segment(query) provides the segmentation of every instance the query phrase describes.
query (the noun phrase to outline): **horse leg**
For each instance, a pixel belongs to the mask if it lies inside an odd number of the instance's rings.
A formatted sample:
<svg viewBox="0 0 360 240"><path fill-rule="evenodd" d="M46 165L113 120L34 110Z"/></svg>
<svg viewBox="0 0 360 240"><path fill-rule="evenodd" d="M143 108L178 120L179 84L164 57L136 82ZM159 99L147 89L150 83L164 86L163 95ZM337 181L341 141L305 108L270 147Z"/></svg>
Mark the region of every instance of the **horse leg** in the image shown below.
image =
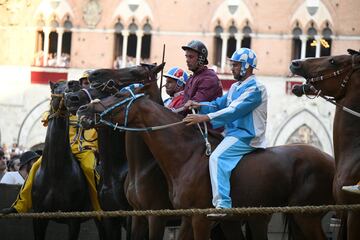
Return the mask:
<svg viewBox="0 0 360 240"><path fill-rule="evenodd" d="M312 239L317 240L325 240L327 239L322 228L322 224L321 222L323 215L324 214L294 214L293 216L289 215L290 220L292 217L295 225L292 232L294 236L292 236L294 240L301 239L301 240L305 239L312 240Z"/></svg>
<svg viewBox="0 0 360 240"><path fill-rule="evenodd" d="M246 237L250 239L263 240L267 240L268 238L268 224L271 218L271 216L253 216L255 217L251 217L247 220L251 235L250 237L246 236Z"/></svg>
<svg viewBox="0 0 360 240"><path fill-rule="evenodd" d="M94 221L98 231L99 239L102 240L103 240L107 239L107 235L106 234L104 220L100 220L96 218L94 218Z"/></svg>
<svg viewBox="0 0 360 240"><path fill-rule="evenodd" d="M145 217L132 216L131 236L131 239L134 240L141 240L146 239L148 234L148 230L147 221Z"/></svg>
<svg viewBox="0 0 360 240"><path fill-rule="evenodd" d="M212 236L212 239L217 240L223 239L232 240L245 240L245 238L242 231L242 222L240 221L222 221L220 224L223 231L223 233L225 236L226 237L214 238Z"/></svg>
<svg viewBox="0 0 360 240"><path fill-rule="evenodd" d="M150 216L149 218L148 216L149 232L149 239L152 240L162 240L163 238L166 222L166 218L162 217Z"/></svg>
<svg viewBox="0 0 360 240"><path fill-rule="evenodd" d="M194 239L197 240L202 239L207 240L210 238L211 228L213 223L207 217L203 216L193 216L192 219L192 224L194 235Z"/></svg>
<svg viewBox="0 0 360 240"><path fill-rule="evenodd" d="M348 214L347 226L348 240L356 240L360 239L360 212L349 211Z"/></svg>
<svg viewBox="0 0 360 240"><path fill-rule="evenodd" d="M191 217L182 217L182 219L179 232L178 239L179 240L189 240L194 239L193 229L192 226L191 221Z"/></svg>
<svg viewBox="0 0 360 240"><path fill-rule="evenodd" d="M45 238L46 231L49 220L45 219L35 219L33 220L34 238L36 240L44 240Z"/></svg>
<svg viewBox="0 0 360 240"><path fill-rule="evenodd" d="M71 240L77 240L79 236L80 228L80 219L71 219L69 225L69 230L68 239Z"/></svg>

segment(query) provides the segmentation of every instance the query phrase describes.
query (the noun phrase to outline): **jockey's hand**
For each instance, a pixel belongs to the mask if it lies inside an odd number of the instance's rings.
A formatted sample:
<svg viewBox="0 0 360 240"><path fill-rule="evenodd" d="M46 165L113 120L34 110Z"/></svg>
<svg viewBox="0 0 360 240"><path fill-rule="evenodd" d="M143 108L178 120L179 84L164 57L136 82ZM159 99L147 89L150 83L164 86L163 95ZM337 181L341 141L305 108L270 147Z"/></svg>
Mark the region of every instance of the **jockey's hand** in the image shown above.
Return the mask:
<svg viewBox="0 0 360 240"><path fill-rule="evenodd" d="M185 109L195 109L200 107L201 105L200 103L190 100L189 100L185 103L184 108Z"/></svg>
<svg viewBox="0 0 360 240"><path fill-rule="evenodd" d="M183 120L183 122L185 122L187 126L193 125L198 123L205 122L210 120L208 116L207 115L197 114L188 114Z"/></svg>

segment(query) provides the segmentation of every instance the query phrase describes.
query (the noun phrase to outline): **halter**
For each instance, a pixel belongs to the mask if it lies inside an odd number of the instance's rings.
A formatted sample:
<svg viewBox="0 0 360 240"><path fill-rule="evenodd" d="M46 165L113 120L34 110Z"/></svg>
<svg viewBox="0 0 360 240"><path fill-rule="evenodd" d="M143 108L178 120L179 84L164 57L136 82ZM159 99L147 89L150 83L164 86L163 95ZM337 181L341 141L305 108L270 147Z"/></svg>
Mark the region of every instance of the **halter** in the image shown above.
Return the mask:
<svg viewBox="0 0 360 240"><path fill-rule="evenodd" d="M351 66L349 66L345 67L326 75L322 75L315 77L310 78L306 78L306 82L311 84L338 76L350 70L343 80L341 82L339 91L333 99L334 100L336 101L341 99L344 97L346 90L347 84L349 81L352 74L356 71L360 69L360 64L355 63L355 58L357 54L353 54L355 55L352 55L352 62ZM321 94L320 92L320 96L325 96ZM319 91L321 90L316 90Z"/></svg>
<svg viewBox="0 0 360 240"><path fill-rule="evenodd" d="M349 113L355 116L360 118L360 113L353 110L344 106L343 105L336 102L337 101L343 98L345 95L347 84L349 81L351 77L354 72L360 69L360 64L355 63L355 56L359 54L355 54L353 55L352 56L352 62L351 66L348 66L327 75L321 75L317 77L309 78L306 79L306 83L310 83L310 89L316 94L315 97L309 97L306 93L304 86L302 88L304 95L311 99L313 99L319 97L319 96L329 102L339 107L344 111ZM345 77L342 81L340 85L340 88L338 94L336 94L336 96L332 98L328 97L321 93L321 90L316 89L312 84L313 83L321 81L335 77L340 75L344 73L349 70L351 70Z"/></svg>
<svg viewBox="0 0 360 240"><path fill-rule="evenodd" d="M60 109L64 107L64 94L51 94L51 103L53 100L53 98L61 98L59 105L57 109L54 109L53 105L51 104L50 103L51 111L52 113L48 116L48 120L49 120L56 117L66 117L68 116L67 111L63 111Z"/></svg>

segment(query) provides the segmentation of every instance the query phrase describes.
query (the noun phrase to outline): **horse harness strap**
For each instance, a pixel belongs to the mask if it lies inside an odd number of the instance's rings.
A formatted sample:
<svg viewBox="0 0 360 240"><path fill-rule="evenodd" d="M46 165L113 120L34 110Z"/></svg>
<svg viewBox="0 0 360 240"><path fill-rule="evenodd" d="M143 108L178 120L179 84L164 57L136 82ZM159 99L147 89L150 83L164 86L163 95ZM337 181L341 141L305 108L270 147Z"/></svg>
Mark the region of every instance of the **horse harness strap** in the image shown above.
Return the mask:
<svg viewBox="0 0 360 240"><path fill-rule="evenodd" d="M67 117L66 111L65 113L61 111L61 109L64 105L64 95L62 94L51 94L51 97L61 98L58 109L56 110L54 109L52 105L51 106L51 111L52 113L48 116L48 120L53 118L56 117Z"/></svg>
<svg viewBox="0 0 360 240"><path fill-rule="evenodd" d="M212 152L211 145L208 139L208 130L206 122L203 122L204 126L204 131L201 129L200 124L201 123L197 123L197 125L199 129L199 130L203 137L205 141L206 150L205 152L206 156L210 156ZM191 113L196 114L195 110L193 108Z"/></svg>

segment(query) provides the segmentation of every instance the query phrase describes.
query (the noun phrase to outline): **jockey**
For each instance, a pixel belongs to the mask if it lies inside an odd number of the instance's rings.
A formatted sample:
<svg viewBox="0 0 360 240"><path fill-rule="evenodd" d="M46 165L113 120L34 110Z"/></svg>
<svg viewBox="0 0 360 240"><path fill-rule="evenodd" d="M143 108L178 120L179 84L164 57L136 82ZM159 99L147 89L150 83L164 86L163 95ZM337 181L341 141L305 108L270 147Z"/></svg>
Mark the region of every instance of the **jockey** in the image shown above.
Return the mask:
<svg viewBox="0 0 360 240"><path fill-rule="evenodd" d="M95 129L90 129L85 131L81 135L82 129L76 124L70 124L77 122L77 117L74 115L70 115L69 120L70 121L69 128L69 136L72 152L76 158L78 160L83 171L89 187L89 194L92 206L95 211L101 211L97 193L96 186L100 178L99 174L95 171L96 161L95 153L98 148L96 138L97 140L97 133ZM6 214L11 213L19 213L28 212L32 207L32 199L31 197L32 185L35 175L41 164L41 156L33 165L25 182L21 189L19 194L16 200L10 208L1 209L0 213ZM44 112L42 121L44 126L47 126L49 112ZM87 85L82 80L82 86L84 89Z"/></svg>
<svg viewBox="0 0 360 240"><path fill-rule="evenodd" d="M211 101L222 95L222 89L220 81L216 74L212 69L208 69L206 65L208 64L207 55L208 57L208 51L206 47L202 42L197 40L190 41L187 46L182 46L182 48L185 52L186 62L189 70L193 72L193 74L189 79L184 89L184 96L182 106L189 100L198 101L196 102L205 101Z"/></svg>
<svg viewBox="0 0 360 240"><path fill-rule="evenodd" d="M186 103L185 107L194 107L200 109L200 114L188 114L183 120L189 125L209 121L215 127L225 126L225 137L210 156L209 165L213 197L212 203L217 208L231 208L232 204L230 196L230 179L231 173L244 155L253 151L257 148L266 148L265 136L267 113L267 93L265 88L257 79L253 72L257 62L256 54L251 49L245 48L241 48L233 53L231 59L231 67L233 75L237 82L233 84L225 95L211 102L204 102L200 103L192 101ZM222 214L210 214L207 216L216 217L222 217L226 215Z"/></svg>
<svg viewBox="0 0 360 240"><path fill-rule="evenodd" d="M166 78L166 85L165 83L166 93L171 97L164 101L164 105L168 108L172 110L179 108L182 104L183 99L184 95L184 87L188 79L188 74L182 69L178 67L173 67L164 75Z"/></svg>

